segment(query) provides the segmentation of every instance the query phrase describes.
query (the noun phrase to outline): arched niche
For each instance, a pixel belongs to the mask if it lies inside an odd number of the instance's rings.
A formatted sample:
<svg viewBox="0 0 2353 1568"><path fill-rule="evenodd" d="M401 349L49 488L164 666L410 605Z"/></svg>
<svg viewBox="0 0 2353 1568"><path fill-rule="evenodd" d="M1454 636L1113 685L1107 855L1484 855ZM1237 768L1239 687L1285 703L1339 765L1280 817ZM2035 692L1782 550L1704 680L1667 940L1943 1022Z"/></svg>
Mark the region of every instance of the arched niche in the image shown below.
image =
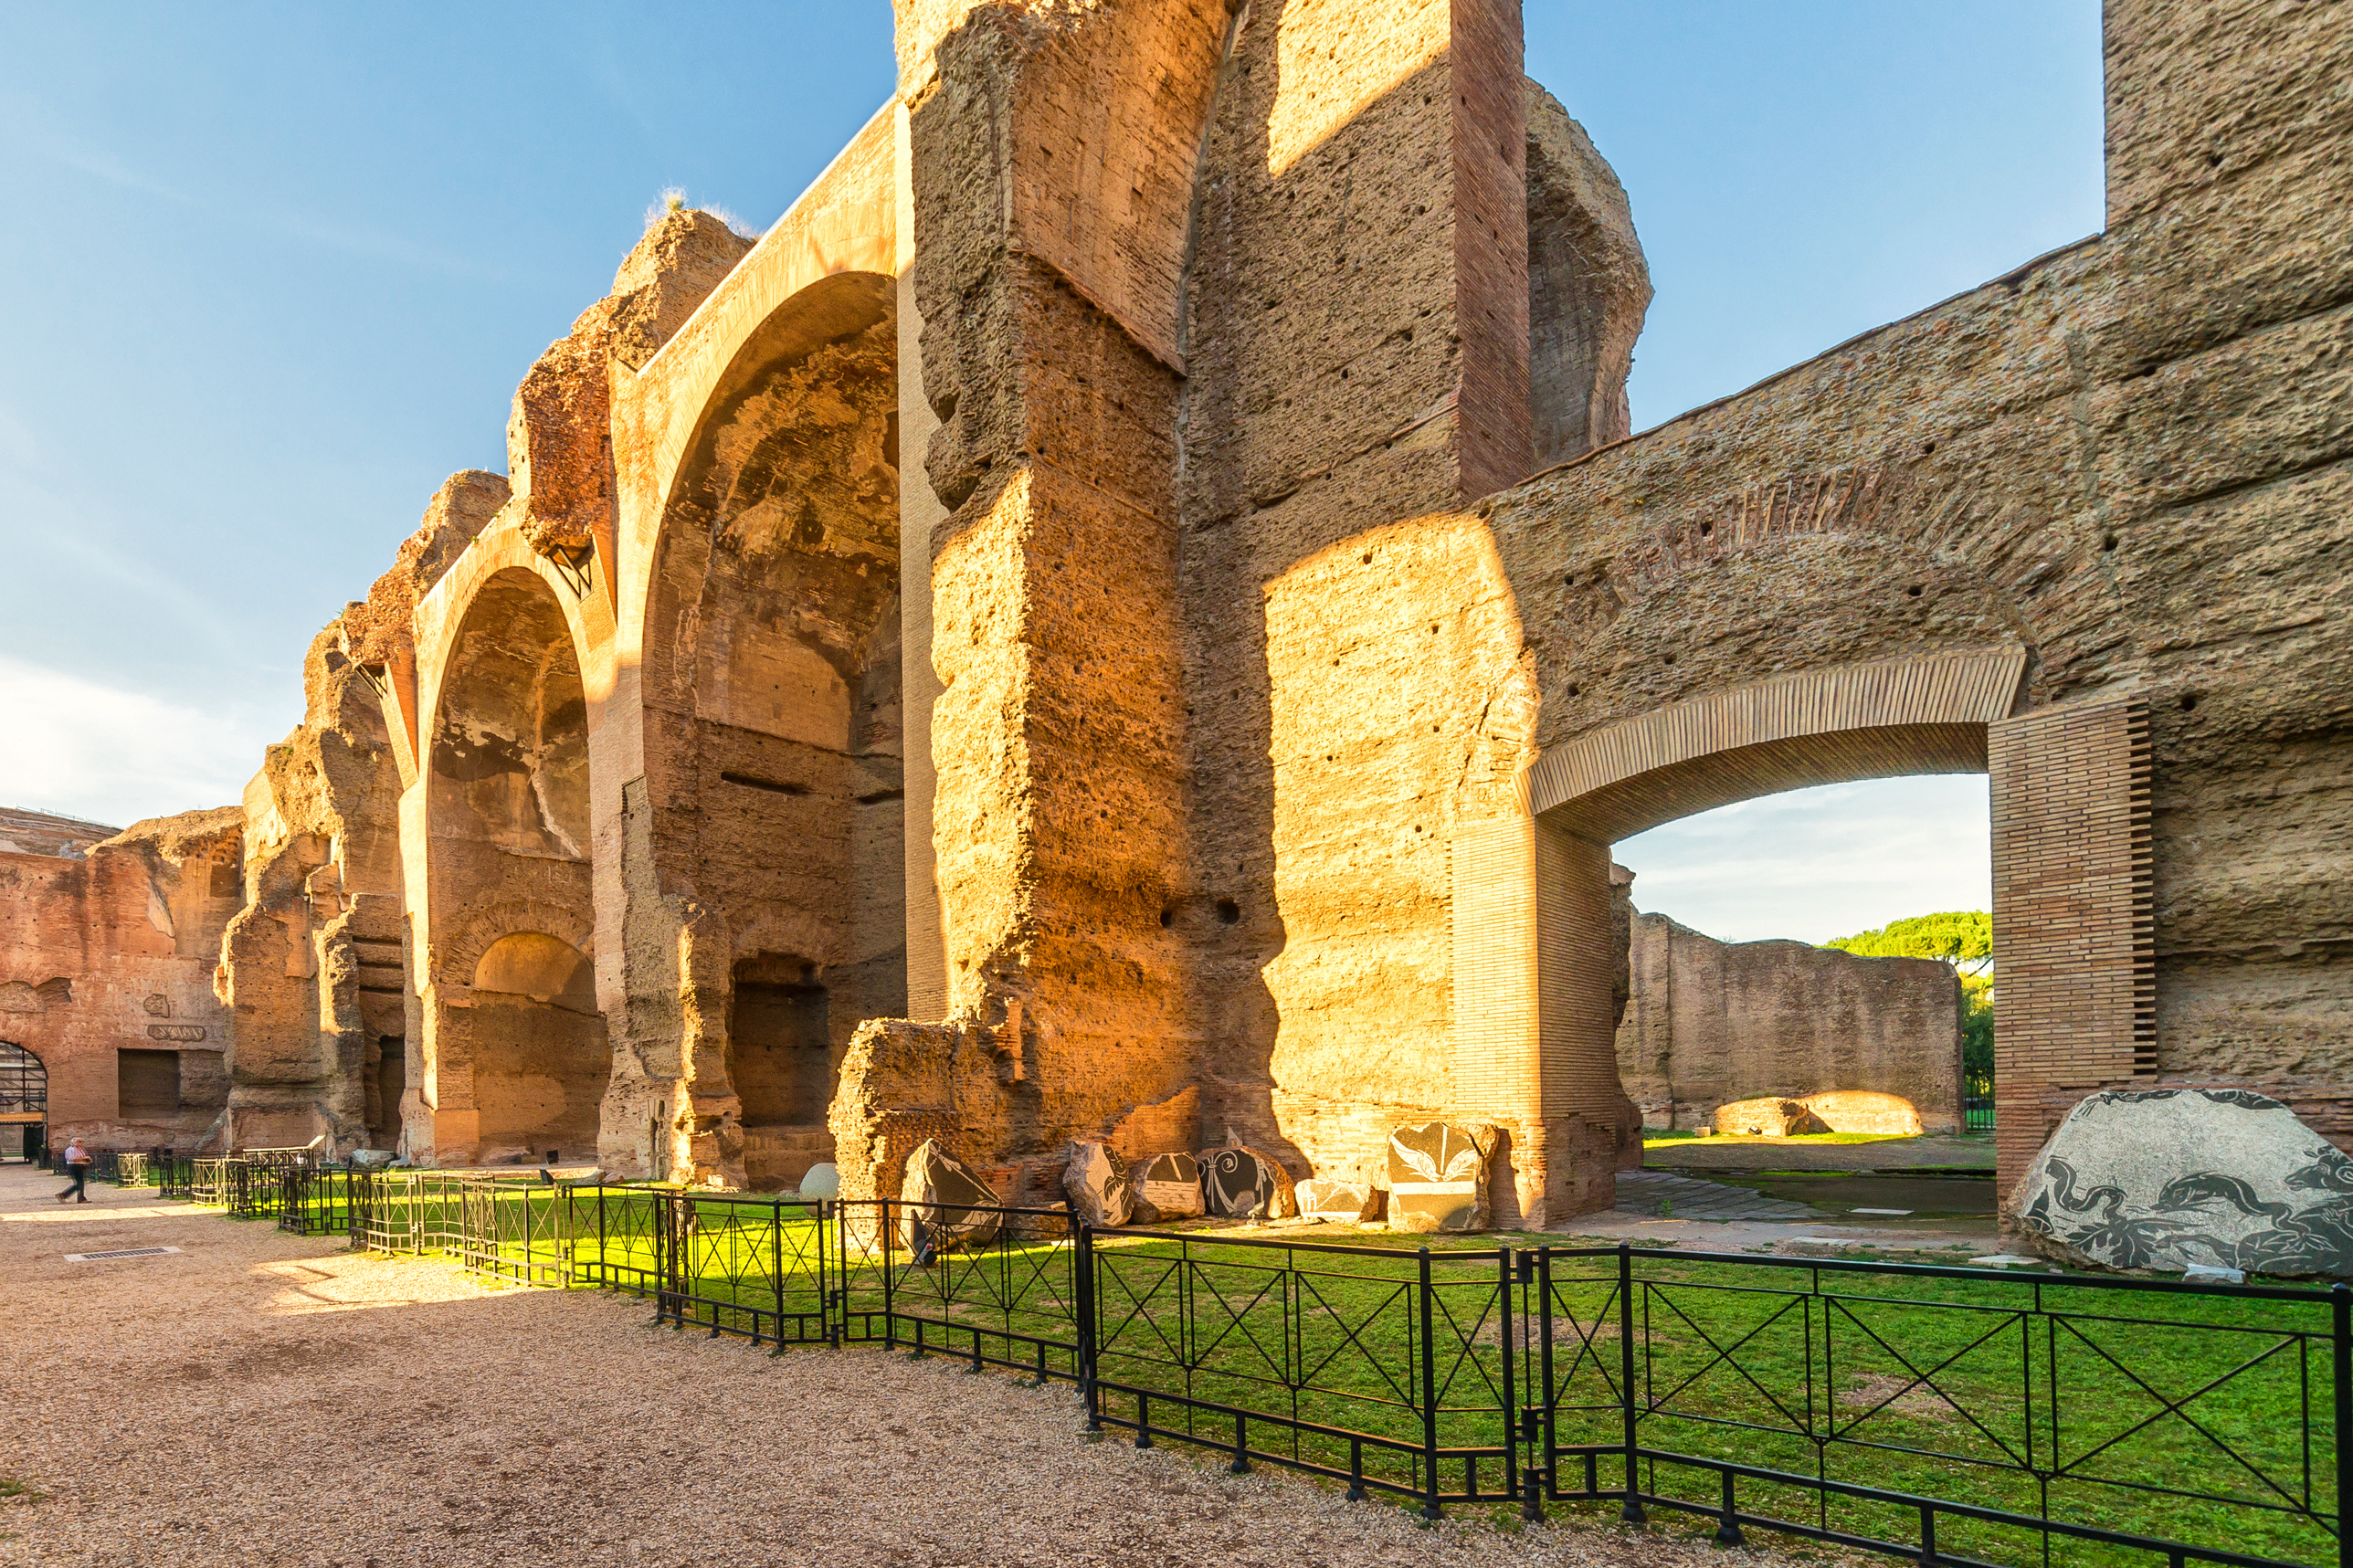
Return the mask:
<svg viewBox="0 0 2353 1568"><path fill-rule="evenodd" d="M798 984L798 963L825 968L825 1051L838 1051L859 1019L904 1012L904 889L898 596L900 556L896 283L880 273L842 272L818 280L777 305L735 352L687 443L664 507L645 604L646 769L659 874L687 881L732 931L787 931L797 972L781 981L754 976L736 1006L737 1026L768 1041L786 1006L761 987ZM766 1086L739 1083L747 1127L789 1126L822 1132L823 1104L779 1110ZM772 1054L764 1043L732 1055L758 1069ZM747 1163L759 1165L759 1138L747 1134Z"/></svg>
<svg viewBox="0 0 2353 1568"><path fill-rule="evenodd" d="M427 761L427 878L435 939L424 1067L436 1120L435 1155L444 1163L580 1163L596 1159L601 1104L611 1077L611 1047L596 997L589 819L588 717L579 654L556 592L534 571L515 565L491 573L477 585L450 641L432 720Z"/></svg>
<svg viewBox="0 0 2353 1568"><path fill-rule="evenodd" d="M596 1012L595 970L587 956L561 939L539 931L517 931L500 937L485 950L476 965L471 984L478 1003L485 993L518 996L578 1012Z"/></svg>
<svg viewBox="0 0 2353 1568"><path fill-rule="evenodd" d="M436 838L472 842L512 853L585 861L588 844L589 796L586 704L579 661L561 607L545 583L533 573L512 567L489 578L466 611L453 648L434 722L430 757L431 817Z"/></svg>

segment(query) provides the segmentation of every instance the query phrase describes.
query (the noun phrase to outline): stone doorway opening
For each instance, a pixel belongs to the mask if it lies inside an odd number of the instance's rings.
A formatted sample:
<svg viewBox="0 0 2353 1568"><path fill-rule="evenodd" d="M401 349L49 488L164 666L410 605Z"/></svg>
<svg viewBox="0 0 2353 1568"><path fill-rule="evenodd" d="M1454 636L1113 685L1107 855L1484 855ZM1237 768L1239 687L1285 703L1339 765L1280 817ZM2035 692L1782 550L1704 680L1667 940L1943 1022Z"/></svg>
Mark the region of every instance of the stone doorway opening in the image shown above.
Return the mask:
<svg viewBox="0 0 2353 1568"><path fill-rule="evenodd" d="M1528 1222L1546 1225L1613 1204L1616 1171L1641 1161L1640 1117L1622 1088L1616 1047L1621 993L1611 847L1647 829L1727 805L1809 786L1924 773L1986 773L1989 778L1993 927L2008 970L1996 1043L2000 1179L2009 1190L2081 1087L2156 1073L2154 931L2149 897L2148 731L2146 709L2125 698L2018 712L2029 656L2020 647L1994 647L1817 669L1702 696L1590 731L1541 752L1525 775L1528 816L1461 826L1454 838L1454 1075L1459 1102L1514 1130L1511 1195Z"/></svg>
<svg viewBox="0 0 2353 1568"><path fill-rule="evenodd" d="M746 1184L753 1191L795 1189L812 1164L833 1161L835 1145L827 1120L840 1060L832 1040L831 995L818 965L796 954L764 952L744 958L735 967L729 1031L729 1073L741 1103Z"/></svg>
<svg viewBox="0 0 2353 1568"><path fill-rule="evenodd" d="M45 1156L47 1107L46 1067L41 1058L27 1047L0 1040L0 1159L20 1158L37 1162Z"/></svg>

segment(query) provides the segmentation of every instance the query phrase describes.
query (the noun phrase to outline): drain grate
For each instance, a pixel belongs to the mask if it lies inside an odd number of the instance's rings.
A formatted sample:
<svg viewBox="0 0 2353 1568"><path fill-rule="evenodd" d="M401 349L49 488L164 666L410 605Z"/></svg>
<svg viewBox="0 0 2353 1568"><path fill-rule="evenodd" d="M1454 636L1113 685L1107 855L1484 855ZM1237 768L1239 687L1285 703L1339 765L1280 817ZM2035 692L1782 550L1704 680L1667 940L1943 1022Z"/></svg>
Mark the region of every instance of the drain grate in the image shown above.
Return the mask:
<svg viewBox="0 0 2353 1568"><path fill-rule="evenodd" d="M179 1253L182 1249L172 1247L147 1247L132 1248L65 1255L66 1261L90 1261L148 1257Z"/></svg>

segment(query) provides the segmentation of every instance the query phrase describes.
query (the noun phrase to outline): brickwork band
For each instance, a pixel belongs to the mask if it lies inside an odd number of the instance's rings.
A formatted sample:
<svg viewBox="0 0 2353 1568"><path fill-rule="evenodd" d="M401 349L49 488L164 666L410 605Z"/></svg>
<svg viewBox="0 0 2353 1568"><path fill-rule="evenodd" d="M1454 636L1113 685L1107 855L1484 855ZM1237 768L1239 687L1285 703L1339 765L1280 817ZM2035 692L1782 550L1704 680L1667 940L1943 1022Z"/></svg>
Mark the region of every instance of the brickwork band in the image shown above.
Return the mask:
<svg viewBox="0 0 2353 1568"><path fill-rule="evenodd" d="M1997 1004L1996 1071L1998 1176L2005 1198L2063 1114L2082 1092L2157 1073L2153 919L2150 887L2149 732L2145 706L2117 702L2042 711L1992 724L1989 731Z"/></svg>

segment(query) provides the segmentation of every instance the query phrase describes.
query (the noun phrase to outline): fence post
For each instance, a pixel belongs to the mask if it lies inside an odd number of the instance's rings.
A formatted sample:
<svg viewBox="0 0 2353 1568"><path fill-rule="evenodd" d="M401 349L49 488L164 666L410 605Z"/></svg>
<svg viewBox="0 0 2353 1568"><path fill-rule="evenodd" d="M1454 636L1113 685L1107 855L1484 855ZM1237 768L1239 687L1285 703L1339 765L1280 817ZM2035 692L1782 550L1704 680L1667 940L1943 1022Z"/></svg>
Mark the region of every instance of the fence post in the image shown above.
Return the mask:
<svg viewBox="0 0 2353 1568"><path fill-rule="evenodd" d="M881 1221L881 1231L886 1351L895 1350L894 1286L892 1252L894 1242L892 1218L891 1213L892 1199L878 1199L877 1212Z"/></svg>
<svg viewBox="0 0 2353 1568"><path fill-rule="evenodd" d="M1625 1491L1620 1518L1629 1522L1644 1522L1646 1515L1640 1497L1635 1378L1633 1280L1630 1243L1622 1241L1618 1246L1621 1389L1625 1468Z"/></svg>
<svg viewBox="0 0 2353 1568"><path fill-rule="evenodd" d="M1524 1519L1533 1503L1533 1494L1526 1490L1524 1444L1526 1424L1518 1394L1522 1384L1517 1364L1527 1345L1525 1314L1513 1311L1516 1260L1509 1246L1498 1247L1497 1322L1502 1351L1502 1412L1504 1422L1504 1462L1507 1497L1518 1497Z"/></svg>
<svg viewBox="0 0 2353 1568"><path fill-rule="evenodd" d="M1535 1330L1539 1334L1538 1384L1535 1394L1540 1414L1539 1472L1546 1490L1557 1492L1556 1470L1556 1421L1553 1359L1554 1330L1550 1269L1552 1247L1548 1244L1538 1248L1536 1265L1538 1304Z"/></svg>
<svg viewBox="0 0 2353 1568"><path fill-rule="evenodd" d="M1436 1521L1443 1516L1439 1501L1437 1406L1431 1252L1426 1246L1419 1249L1419 1289L1422 1362L1423 1451L1425 1500L1421 1517L1426 1521Z"/></svg>
<svg viewBox="0 0 2353 1568"><path fill-rule="evenodd" d="M776 1342L775 1353L782 1354L786 1345L783 1329L786 1291L782 1262L783 1202L781 1198L772 1202L771 1210L772 1261L775 1297ZM754 1324L756 1344L757 1323L755 1318Z"/></svg>
<svg viewBox="0 0 2353 1568"><path fill-rule="evenodd" d="M2338 1568L2353 1568L2353 1287L2341 1280L2331 1289L2334 1403L2334 1452L2337 1497L2337 1542Z"/></svg>
<svg viewBox="0 0 2353 1568"><path fill-rule="evenodd" d="M1097 1371L1096 1319L1094 1300L1094 1253L1092 1224L1082 1221L1079 1226L1075 1262L1078 1318L1076 1342L1079 1363L1077 1369L1087 1415L1086 1429L1092 1434L1100 1434L1102 1426L1096 1381Z"/></svg>

